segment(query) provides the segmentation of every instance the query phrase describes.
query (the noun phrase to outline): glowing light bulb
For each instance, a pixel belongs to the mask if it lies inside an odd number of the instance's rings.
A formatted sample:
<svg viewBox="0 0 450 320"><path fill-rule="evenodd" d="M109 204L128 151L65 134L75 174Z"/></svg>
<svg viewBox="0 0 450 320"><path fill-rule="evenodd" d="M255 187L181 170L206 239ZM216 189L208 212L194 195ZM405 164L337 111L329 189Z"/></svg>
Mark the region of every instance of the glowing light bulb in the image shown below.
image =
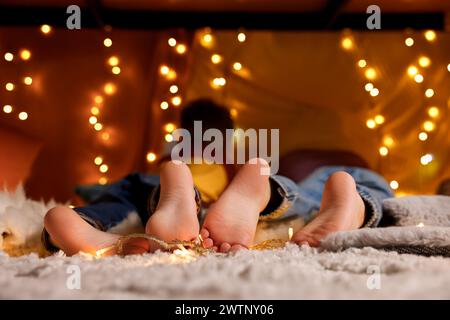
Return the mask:
<svg viewBox="0 0 450 320"><path fill-rule="evenodd" d="M31 77L28 76L23 79L23 80L26 85L31 85L33 81Z"/></svg>
<svg viewBox="0 0 450 320"><path fill-rule="evenodd" d="M365 89L368 93L369 92L373 89L374 89L374 85L372 83L368 83L365 85Z"/></svg>
<svg viewBox="0 0 450 320"><path fill-rule="evenodd" d="M98 104L104 103L103 102L104 100L102 96L98 95L94 97L94 102Z"/></svg>
<svg viewBox="0 0 450 320"><path fill-rule="evenodd" d="M380 125L384 123L385 121L385 119L383 115L376 115L374 119L376 123L376 124Z"/></svg>
<svg viewBox="0 0 450 320"><path fill-rule="evenodd" d="M13 61L14 57L14 55L12 53L8 52L4 54L4 59L9 62Z"/></svg>
<svg viewBox="0 0 450 320"><path fill-rule="evenodd" d="M431 65L431 61L428 57L424 56L421 56L418 61L418 62L420 66L425 68Z"/></svg>
<svg viewBox="0 0 450 320"><path fill-rule="evenodd" d="M167 142L171 142L173 141L173 137L172 134L169 133L165 135L165 141Z"/></svg>
<svg viewBox="0 0 450 320"><path fill-rule="evenodd" d="M116 86L112 83L108 83L104 85L104 90L105 94L110 95L114 94L116 91Z"/></svg>
<svg viewBox="0 0 450 320"><path fill-rule="evenodd" d="M97 131L101 131L103 129L103 125L101 123L97 123L94 125L94 129Z"/></svg>
<svg viewBox="0 0 450 320"><path fill-rule="evenodd" d="M116 56L111 56L108 60L108 64L111 66L117 66L119 63L119 58Z"/></svg>
<svg viewBox="0 0 450 320"><path fill-rule="evenodd" d="M425 92L425 96L428 98L430 98L434 96L434 90L432 89L427 89Z"/></svg>
<svg viewBox="0 0 450 320"><path fill-rule="evenodd" d="M168 74L170 70L168 66L164 65L160 67L160 72L162 75L166 75Z"/></svg>
<svg viewBox="0 0 450 320"><path fill-rule="evenodd" d="M399 188L399 184L396 180L392 180L391 182L390 180L390 185L391 189L396 190Z"/></svg>
<svg viewBox="0 0 450 320"><path fill-rule="evenodd" d="M168 45L172 47L175 47L177 43L176 39L172 37L173 38L169 38L168 41Z"/></svg>
<svg viewBox="0 0 450 320"><path fill-rule="evenodd" d="M107 140L109 140L110 136L111 135L107 132L103 132L101 136L102 139L106 141Z"/></svg>
<svg viewBox="0 0 450 320"><path fill-rule="evenodd" d="M91 114L95 116L99 114L100 112L99 108L95 106L93 107L92 107L90 111L91 111Z"/></svg>
<svg viewBox="0 0 450 320"><path fill-rule="evenodd" d="M187 51L187 47L183 44L178 44L176 47L176 52L179 54L183 54Z"/></svg>
<svg viewBox="0 0 450 320"><path fill-rule="evenodd" d="M170 70L166 76L167 79L170 80L175 80L177 76L176 72L174 70Z"/></svg>
<svg viewBox="0 0 450 320"><path fill-rule="evenodd" d="M374 129L376 126L376 122L372 119L370 119L366 121L366 126L370 129Z"/></svg>
<svg viewBox="0 0 450 320"><path fill-rule="evenodd" d="M30 59L31 57L31 53L30 51L26 49L22 49L19 54L22 60L26 61Z"/></svg>
<svg viewBox="0 0 450 320"><path fill-rule="evenodd" d="M424 81L424 77L420 74L416 74L414 77L414 81L418 83L422 83Z"/></svg>
<svg viewBox="0 0 450 320"><path fill-rule="evenodd" d="M341 41L341 45L343 49L347 50L351 50L352 49L354 45L352 39L349 37L344 37Z"/></svg>
<svg viewBox="0 0 450 320"><path fill-rule="evenodd" d="M117 66L114 66L112 69L112 73L116 75L120 74L121 72L121 68Z"/></svg>
<svg viewBox="0 0 450 320"><path fill-rule="evenodd" d="M108 165L104 164L103 164L99 167L99 171L103 173L106 173L109 169Z"/></svg>
<svg viewBox="0 0 450 320"><path fill-rule="evenodd" d="M389 152L389 149L387 147L383 146L384 147L380 147L379 150L379 154L384 157L385 156L387 156Z"/></svg>
<svg viewBox="0 0 450 320"><path fill-rule="evenodd" d="M405 39L405 45L409 47L413 46L414 45L414 41L413 38L409 37Z"/></svg>
<svg viewBox="0 0 450 320"><path fill-rule="evenodd" d="M428 134L425 132L420 132L418 136L419 140L422 141L426 141L428 138Z"/></svg>
<svg viewBox="0 0 450 320"><path fill-rule="evenodd" d="M27 112L20 112L18 116L19 119L23 121L27 120L28 119L28 115Z"/></svg>
<svg viewBox="0 0 450 320"><path fill-rule="evenodd" d="M234 62L236 63L233 63L233 69L236 71L238 71L242 69L242 64L238 62Z"/></svg>
<svg viewBox="0 0 450 320"><path fill-rule="evenodd" d="M201 38L200 42L202 46L206 47L207 48L211 47L213 43L213 38L212 34L208 33L205 33Z"/></svg>
<svg viewBox="0 0 450 320"><path fill-rule="evenodd" d="M437 36L436 35L435 31L431 30L426 30L428 31L425 31L424 35L426 39L426 40L431 42L435 41Z"/></svg>
<svg viewBox="0 0 450 320"><path fill-rule="evenodd" d="M171 85L169 89L170 93L174 94L178 92L178 90L179 90L177 85Z"/></svg>
<svg viewBox="0 0 450 320"><path fill-rule="evenodd" d="M238 111L236 109L232 108L230 111L230 114L232 118L236 118L238 115Z"/></svg>
<svg viewBox="0 0 450 320"><path fill-rule="evenodd" d="M388 136L384 137L383 141L384 145L388 147L392 147L393 146L395 142L393 138L391 136Z"/></svg>
<svg viewBox="0 0 450 320"><path fill-rule="evenodd" d="M89 117L89 123L93 125L97 123L98 121L97 117L93 116Z"/></svg>
<svg viewBox="0 0 450 320"><path fill-rule="evenodd" d="M14 85L13 83L6 83L5 88L7 91L13 91L15 86Z"/></svg>
<svg viewBox="0 0 450 320"><path fill-rule="evenodd" d="M103 158L101 156L97 156L94 160L94 163L99 166L100 165L103 163Z"/></svg>
<svg viewBox="0 0 450 320"><path fill-rule="evenodd" d="M450 73L450 64L447 65L447 69Z"/></svg>
<svg viewBox="0 0 450 320"><path fill-rule="evenodd" d="M176 127L175 126L173 123L167 123L164 127L165 131L170 133L174 131Z"/></svg>
<svg viewBox="0 0 450 320"><path fill-rule="evenodd" d="M362 59L361 58L358 62L358 66L361 68L363 68L367 66L367 64L366 60Z"/></svg>
<svg viewBox="0 0 450 320"><path fill-rule="evenodd" d="M420 159L420 163L425 166L429 164L433 161L434 158L432 154L427 154L423 155Z"/></svg>
<svg viewBox="0 0 450 320"><path fill-rule="evenodd" d="M102 178L99 178L98 182L100 183L98 184L105 185L108 181L109 180L105 177L101 177Z"/></svg>
<svg viewBox="0 0 450 320"><path fill-rule="evenodd" d="M365 74L366 78L370 80L374 80L377 76L377 74L374 68L368 68L365 72Z"/></svg>
<svg viewBox="0 0 450 320"><path fill-rule="evenodd" d="M221 56L218 54L213 54L211 57L211 59L212 63L217 64L221 62L222 60L222 56Z"/></svg>
<svg viewBox="0 0 450 320"><path fill-rule="evenodd" d="M156 159L157 158L155 153L151 152L149 152L148 154L147 152L146 158L148 162L154 162Z"/></svg>
<svg viewBox="0 0 450 320"><path fill-rule="evenodd" d="M107 47L111 47L112 45L112 40L109 38L105 38L103 42L104 46Z"/></svg>
<svg viewBox="0 0 450 320"><path fill-rule="evenodd" d="M423 228L425 226L423 222L421 222L416 225L418 228Z"/></svg>
<svg viewBox="0 0 450 320"><path fill-rule="evenodd" d="M237 38L240 43L241 41L241 43L246 41L246 34L242 32L240 32L239 34L238 32Z"/></svg>
<svg viewBox="0 0 450 320"><path fill-rule="evenodd" d="M3 112L8 114L12 112L13 111L13 107L10 105L4 105L3 110Z"/></svg>
<svg viewBox="0 0 450 320"><path fill-rule="evenodd" d="M378 96L379 94L379 89L375 88L374 88L370 91L370 95L373 97Z"/></svg>
<svg viewBox="0 0 450 320"><path fill-rule="evenodd" d="M437 118L439 115L439 109L437 107L433 106L428 109L428 115L432 118Z"/></svg>
<svg viewBox="0 0 450 320"><path fill-rule="evenodd" d="M163 101L162 103L161 101L160 107L163 111L164 110L168 109L169 105L167 101Z"/></svg>
<svg viewBox="0 0 450 320"><path fill-rule="evenodd" d="M225 78L221 77L217 78L215 78L213 79L211 84L213 88L218 88L223 86L227 83L226 82Z"/></svg>
<svg viewBox="0 0 450 320"><path fill-rule="evenodd" d="M171 101L174 106L178 106L180 105L182 101L181 97L177 96L176 96L172 98Z"/></svg>
<svg viewBox="0 0 450 320"><path fill-rule="evenodd" d="M409 66L407 70L408 75L411 77L413 77L418 74L418 68L415 66Z"/></svg>
<svg viewBox="0 0 450 320"><path fill-rule="evenodd" d="M426 132L430 132L434 130L435 129L435 125L434 122L430 121L426 121L423 123L423 127Z"/></svg>
<svg viewBox="0 0 450 320"><path fill-rule="evenodd" d="M42 33L47 35L48 34L50 33L52 29L49 25L45 24L41 26L40 29Z"/></svg>

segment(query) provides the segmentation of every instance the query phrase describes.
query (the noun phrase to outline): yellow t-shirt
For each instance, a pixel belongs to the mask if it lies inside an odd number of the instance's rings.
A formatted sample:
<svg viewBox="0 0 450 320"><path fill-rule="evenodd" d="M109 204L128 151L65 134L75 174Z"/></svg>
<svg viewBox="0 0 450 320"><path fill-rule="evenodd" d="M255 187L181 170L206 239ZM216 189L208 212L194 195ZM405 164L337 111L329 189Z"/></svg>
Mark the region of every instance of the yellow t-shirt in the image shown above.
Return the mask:
<svg viewBox="0 0 450 320"><path fill-rule="evenodd" d="M228 182L227 174L224 165L218 164L190 164L189 167L191 171L195 185L201 193L202 201L206 203L210 203L216 201L227 186Z"/></svg>

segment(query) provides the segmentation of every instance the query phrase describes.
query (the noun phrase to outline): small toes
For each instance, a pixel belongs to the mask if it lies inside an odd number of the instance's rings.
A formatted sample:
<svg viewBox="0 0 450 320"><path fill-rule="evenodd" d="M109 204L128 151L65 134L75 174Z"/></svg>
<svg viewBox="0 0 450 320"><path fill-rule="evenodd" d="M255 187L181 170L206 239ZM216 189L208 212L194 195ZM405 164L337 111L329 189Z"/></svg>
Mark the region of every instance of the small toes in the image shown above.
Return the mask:
<svg viewBox="0 0 450 320"><path fill-rule="evenodd" d="M220 246L220 247L219 251L223 253L227 253L230 250L231 246L229 243L222 243Z"/></svg>
<svg viewBox="0 0 450 320"><path fill-rule="evenodd" d="M230 251L233 252L235 252L243 250L247 250L247 248L239 244L236 244L232 246L231 247Z"/></svg>
<svg viewBox="0 0 450 320"><path fill-rule="evenodd" d="M214 246L210 249L213 250L215 252L219 251L218 250L218 247L216 246Z"/></svg>
<svg viewBox="0 0 450 320"><path fill-rule="evenodd" d="M207 238L203 240L203 247L207 249L213 247L214 244L212 239L211 238Z"/></svg>
<svg viewBox="0 0 450 320"><path fill-rule="evenodd" d="M209 238L209 234L210 235L208 230L204 228L203 228L200 233L200 234L202 238L202 239L206 239Z"/></svg>

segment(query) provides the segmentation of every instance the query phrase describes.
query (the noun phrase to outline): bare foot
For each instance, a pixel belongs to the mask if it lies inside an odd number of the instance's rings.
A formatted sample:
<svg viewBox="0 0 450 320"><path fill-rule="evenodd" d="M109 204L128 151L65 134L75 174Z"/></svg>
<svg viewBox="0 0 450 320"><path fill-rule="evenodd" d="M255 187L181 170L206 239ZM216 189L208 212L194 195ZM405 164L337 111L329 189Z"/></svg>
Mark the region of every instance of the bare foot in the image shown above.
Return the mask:
<svg viewBox="0 0 450 320"><path fill-rule="evenodd" d="M217 201L209 208L201 233L203 239L203 243L206 248L216 247L221 252L233 251L248 248L252 243L255 233L260 212L265 208L270 198L270 192L269 175L261 175L261 169L270 167L265 160L257 159L256 164L246 163L239 171L230 184Z"/></svg>
<svg viewBox="0 0 450 320"><path fill-rule="evenodd" d="M80 217L76 211L64 206L60 206L52 209L46 214L44 221L45 227L50 236L50 242L65 252L69 256L73 255L81 251L96 255L98 250L114 245L121 236L101 231L93 227ZM150 251L150 245L147 240L139 239L135 239L124 244L124 254L135 254ZM117 253L113 248L102 255L109 255Z"/></svg>
<svg viewBox="0 0 450 320"><path fill-rule="evenodd" d="M299 244L308 244L315 247L319 246L321 239L331 233L339 231L345 231L357 229L361 227L364 220L365 206L363 201L356 189L355 181L352 176L345 172L336 172L330 176L325 185L322 197L321 209L317 216L303 228L296 232L293 237L292 241Z"/></svg>
<svg viewBox="0 0 450 320"><path fill-rule="evenodd" d="M160 177L161 185L160 196L156 210L149 219L146 225L146 233L156 237L165 241L180 240L192 240L196 239L199 233L199 223L197 215L197 208L195 200L195 196L194 185L191 173L186 164L178 161L165 162L161 169Z"/></svg>

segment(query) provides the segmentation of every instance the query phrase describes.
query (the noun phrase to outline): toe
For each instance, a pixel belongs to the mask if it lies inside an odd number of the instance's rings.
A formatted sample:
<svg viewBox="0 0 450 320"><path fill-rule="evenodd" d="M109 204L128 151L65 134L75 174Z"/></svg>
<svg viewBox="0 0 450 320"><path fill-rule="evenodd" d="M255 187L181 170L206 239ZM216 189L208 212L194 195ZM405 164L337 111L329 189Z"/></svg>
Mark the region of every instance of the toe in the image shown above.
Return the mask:
<svg viewBox="0 0 450 320"><path fill-rule="evenodd" d="M209 248L213 247L214 244L212 239L208 238L207 238L203 240L203 247L205 248Z"/></svg>
<svg viewBox="0 0 450 320"><path fill-rule="evenodd" d="M218 247L216 246L214 246L210 249L216 252L218 251Z"/></svg>
<svg viewBox="0 0 450 320"><path fill-rule="evenodd" d="M208 230L204 228L203 228L200 233L200 234L202 238L202 239L206 239L209 238L209 234L210 235Z"/></svg>
<svg viewBox="0 0 450 320"><path fill-rule="evenodd" d="M231 247L230 251L233 252L235 252L243 250L247 250L247 248L239 244L236 244L232 246Z"/></svg>
<svg viewBox="0 0 450 320"><path fill-rule="evenodd" d="M219 251L223 253L225 253L229 252L229 251L231 247L232 246L228 243L222 243L220 246L220 247Z"/></svg>
<svg viewBox="0 0 450 320"><path fill-rule="evenodd" d="M312 247L319 247L320 245L320 240L312 234L301 232L297 232L292 239L292 243L293 242L299 245L303 245L306 244Z"/></svg>

